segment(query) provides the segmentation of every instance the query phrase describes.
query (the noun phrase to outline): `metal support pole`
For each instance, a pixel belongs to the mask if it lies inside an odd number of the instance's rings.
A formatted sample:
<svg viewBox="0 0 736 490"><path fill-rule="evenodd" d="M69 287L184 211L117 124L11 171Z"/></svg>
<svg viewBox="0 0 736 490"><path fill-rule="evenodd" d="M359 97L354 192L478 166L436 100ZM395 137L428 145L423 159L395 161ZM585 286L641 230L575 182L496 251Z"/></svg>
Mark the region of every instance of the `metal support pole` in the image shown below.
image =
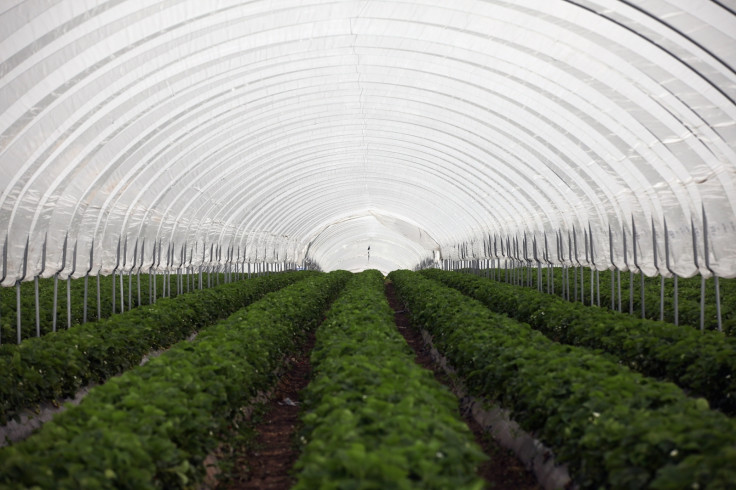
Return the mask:
<svg viewBox="0 0 736 490"><path fill-rule="evenodd" d="M120 282L120 311L122 314L125 310L124 301L124 271L121 269L119 276Z"/></svg>
<svg viewBox="0 0 736 490"><path fill-rule="evenodd" d="M571 258L571 263L573 270L573 274L574 294L573 301L578 301L578 281L577 277L578 273L578 267L576 267ZM579 265L578 255L576 233L574 225L573 227L573 248L570 250L574 250L575 258L575 262ZM570 237L568 231L568 239Z"/></svg>
<svg viewBox="0 0 736 490"><path fill-rule="evenodd" d="M701 274L701 296L700 301L701 305L700 314L700 328L701 332L704 331L705 313L705 293L706 281L705 277Z"/></svg>
<svg viewBox="0 0 736 490"><path fill-rule="evenodd" d="M664 233L665 255L665 266L668 271L673 275L674 287L674 313L673 311L675 325L678 325L679 320L678 295L678 281L677 274L671 269L670 264L669 241L669 236L667 223L666 216L663 220Z"/></svg>
<svg viewBox="0 0 736 490"><path fill-rule="evenodd" d="M645 312L644 279L644 275L638 263L637 247L636 238L636 228L634 218L632 214L632 235L633 255L635 267L636 267L640 274L640 286L641 308L641 315L643 320L645 317ZM632 286L632 292L633 290L633 284Z"/></svg>
<svg viewBox="0 0 736 490"><path fill-rule="evenodd" d="M656 235L656 231L653 216L651 220L652 228L652 234L653 256L653 260L654 266L660 276L660 321L664 321L664 277L659 269L658 262L658 252Z"/></svg>
<svg viewBox="0 0 736 490"><path fill-rule="evenodd" d="M39 286L39 278L45 270L46 262L47 236L44 237L44 242L42 246L42 262L41 269L38 273L34 278L35 311L35 315L36 331L37 337L40 337L40 309Z"/></svg>
<svg viewBox="0 0 736 490"><path fill-rule="evenodd" d="M701 279L701 288L700 311L700 328L701 332L704 331L704 320L705 314L704 310L705 306L705 278L700 271ZM695 228L694 221L691 216L691 228L693 248L693 254L695 266L699 270L698 258L697 249L697 241Z"/></svg>
<svg viewBox="0 0 736 490"><path fill-rule="evenodd" d="M40 337L40 313L39 290L39 277L38 275L34 277L35 308L36 333L37 337Z"/></svg>
<svg viewBox="0 0 736 490"><path fill-rule="evenodd" d="M120 264L120 255L121 237L119 237L117 245L117 252L116 265L112 272L112 310L111 315L114 315L116 312L116 272Z"/></svg>
<svg viewBox="0 0 736 490"><path fill-rule="evenodd" d="M94 239L93 239L90 246L90 257L89 266L85 274L84 286L83 313L83 323L87 323L88 319L88 283L89 275L91 271L93 266L94 252Z"/></svg>
<svg viewBox="0 0 736 490"><path fill-rule="evenodd" d="M59 274L63 271L66 265L66 260L68 240L68 233L67 233L64 240L63 244L62 257L62 265L60 269L55 273L54 280L54 290L53 311L53 315L52 330L56 333L57 327L57 316L58 294L58 278Z"/></svg>
<svg viewBox="0 0 736 490"><path fill-rule="evenodd" d="M17 344L21 343L22 324L21 315L21 282L19 279L16 283L16 306L17 340Z"/></svg>
<svg viewBox="0 0 736 490"><path fill-rule="evenodd" d="M72 321L71 320L71 281L72 279L71 274L67 277L67 286L66 290L67 294L67 329L70 329Z"/></svg>
<svg viewBox="0 0 736 490"><path fill-rule="evenodd" d="M137 306L141 306L142 303L141 298L141 282L140 277L141 273L141 269L143 266L144 258L145 242L144 238L141 244L141 251L140 262L136 273L137 277Z"/></svg>
<svg viewBox="0 0 736 490"><path fill-rule="evenodd" d="M609 235L609 256L611 264L615 270L610 271L611 277L611 304L610 309L613 310L615 309L615 276L614 272L618 269L615 264L614 260L613 251L612 231L609 223L608 229Z"/></svg>
<svg viewBox="0 0 736 490"><path fill-rule="evenodd" d="M111 315L114 315L116 311L116 272L114 269L112 272L112 304Z"/></svg>
<svg viewBox="0 0 736 490"><path fill-rule="evenodd" d="M121 308L120 312L122 313L125 311L124 296L124 277L125 267L127 263L127 235L124 244L123 259L122 266L120 272L120 298Z"/></svg>
<svg viewBox="0 0 736 490"><path fill-rule="evenodd" d="M547 274L547 293L551 295L551 282L550 265L548 243L546 232L544 232L544 244L545 248L544 253L544 257L543 257L547 264L546 270Z"/></svg>
<svg viewBox="0 0 736 490"><path fill-rule="evenodd" d="M71 315L71 283L73 274L76 272L76 267L77 247L78 243L76 240L73 251L72 265L72 269L69 274L67 278L67 329L70 329L72 324Z"/></svg>
<svg viewBox="0 0 736 490"><path fill-rule="evenodd" d="M0 279L0 285L4 281L7 276L7 253L8 239L7 234L4 241L2 259L3 267L3 271L2 276ZM2 330L0 327L0 346L2 343L2 339L1 330ZM1 323L1 317L2 319L1 312L2 308L0 303L0 325Z"/></svg>
<svg viewBox="0 0 736 490"><path fill-rule="evenodd" d="M721 312L720 295L719 280L718 276L714 273L710 267L708 233L708 222L704 206L702 206L703 226L704 254L705 267L712 273L714 278L715 294L717 318L717 327L719 332L722 332L722 321ZM702 308L704 311L704 304ZM704 302L704 295L703 300Z"/></svg>
<svg viewBox="0 0 736 490"><path fill-rule="evenodd" d="M58 295L58 277L59 273L57 272L54 276L54 289L52 310L53 314L52 323L52 331L55 332L57 331L57 317Z"/></svg>
<svg viewBox="0 0 736 490"><path fill-rule="evenodd" d="M629 267L628 262L628 256L626 235L626 231L624 226L622 224L623 249L623 257L624 263L629 270L630 274L629 287L629 314L633 314L633 270Z"/></svg>
<svg viewBox="0 0 736 490"><path fill-rule="evenodd" d="M719 332L723 331L722 323L721 306L720 296L719 277L716 275L714 275L715 298L716 302L717 322L717 327Z"/></svg>
<svg viewBox="0 0 736 490"><path fill-rule="evenodd" d="M155 263L154 274L153 303L155 304L157 300L157 276L156 271L160 270L160 266L162 254L162 242L163 241L159 240L158 247L158 254L155 258ZM162 288L164 282L162 279Z"/></svg>
<svg viewBox="0 0 736 490"><path fill-rule="evenodd" d="M675 325L679 325L679 314L678 293L678 278L677 274L674 274L674 321Z"/></svg>
<svg viewBox="0 0 736 490"><path fill-rule="evenodd" d="M99 321L101 318L101 293L100 278L101 270L98 270L98 272L96 276L96 282L97 304L97 320Z"/></svg>

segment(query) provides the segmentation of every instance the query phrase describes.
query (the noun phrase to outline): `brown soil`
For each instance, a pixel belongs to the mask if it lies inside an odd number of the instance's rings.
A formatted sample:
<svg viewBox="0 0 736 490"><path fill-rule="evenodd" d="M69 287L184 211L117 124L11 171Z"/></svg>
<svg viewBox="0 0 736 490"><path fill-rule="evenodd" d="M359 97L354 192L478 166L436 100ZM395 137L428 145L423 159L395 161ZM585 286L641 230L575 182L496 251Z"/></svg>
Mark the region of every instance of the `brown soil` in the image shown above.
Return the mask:
<svg viewBox="0 0 736 490"><path fill-rule="evenodd" d="M501 447L491 438L485 432L470 414L460 414L474 434L476 441L488 456L489 460L478 467L478 475L487 481L487 488L515 490L536 490L541 489L534 477L511 452ZM424 344L421 334L411 326L410 317L396 296L393 284L389 282L386 286L385 291L390 305L395 312L395 320L398 330L416 353L415 362L425 368L431 370L439 381L448 386L451 383L440 367L433 362L428 347Z"/></svg>
<svg viewBox="0 0 736 490"><path fill-rule="evenodd" d="M255 429L256 435L254 443L250 443L247 449L237 459L235 473L226 484L218 487L232 489L260 489L277 490L290 488L296 482L289 472L299 455L294 442L294 433L299 424L299 393L309 382L311 375L311 367L308 356L314 345L315 339L313 331L300 353L289 359L290 369L282 376L267 405L262 422Z"/></svg>

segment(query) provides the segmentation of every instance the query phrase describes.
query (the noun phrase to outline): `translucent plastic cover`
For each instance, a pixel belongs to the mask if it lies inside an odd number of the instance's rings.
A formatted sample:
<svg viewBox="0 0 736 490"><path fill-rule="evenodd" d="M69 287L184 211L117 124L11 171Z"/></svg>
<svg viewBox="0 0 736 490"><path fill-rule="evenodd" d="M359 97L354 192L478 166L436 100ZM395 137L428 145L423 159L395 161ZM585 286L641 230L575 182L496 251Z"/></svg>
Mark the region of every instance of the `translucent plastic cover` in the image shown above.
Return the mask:
<svg viewBox="0 0 736 490"><path fill-rule="evenodd" d="M70 275L239 261L314 261L324 269L403 268L447 258L504 256L513 242L524 255L557 263L581 263L604 269L615 266L657 274L736 276L736 10L726 2L680 0L633 2L606 0L422 1L335 0L213 1L189 0L6 0L0 4L0 238L4 252L3 286L36 276Z"/></svg>

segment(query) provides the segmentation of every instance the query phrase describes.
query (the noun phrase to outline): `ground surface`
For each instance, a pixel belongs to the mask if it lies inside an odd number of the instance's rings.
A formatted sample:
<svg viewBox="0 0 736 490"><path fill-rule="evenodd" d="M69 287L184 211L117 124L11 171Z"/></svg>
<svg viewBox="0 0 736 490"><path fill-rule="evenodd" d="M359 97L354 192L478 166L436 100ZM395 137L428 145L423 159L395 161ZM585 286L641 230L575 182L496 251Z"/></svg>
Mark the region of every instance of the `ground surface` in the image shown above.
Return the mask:
<svg viewBox="0 0 736 490"><path fill-rule="evenodd" d="M488 437L480 426L470 414L463 414L463 418L474 434L476 441L490 458L478 468L478 475L487 481L487 487L499 490L524 490L541 489L533 475L529 473L518 459L507 450L501 447ZM435 365L428 349L424 343L421 335L416 329L412 328L409 316L397 298L392 283L387 283L386 288L386 294L390 305L395 312L395 321L398 329L415 352L415 361L420 365L434 372L436 379L448 386L450 382L439 367Z"/></svg>
<svg viewBox="0 0 736 490"><path fill-rule="evenodd" d="M299 392L309 383L311 376L311 367L308 356L314 345L314 334L312 334L301 352L289 360L290 368L281 378L267 406L262 421L257 427L255 440L250 442L244 453L237 457L235 473L226 485L220 485L220 488L237 489L258 489L277 490L289 488L296 482L289 472L299 455L294 442L294 434L299 424Z"/></svg>
<svg viewBox="0 0 736 490"><path fill-rule="evenodd" d="M296 480L291 476L291 469L298 456L294 436L299 426L299 393L309 382L311 375L309 354L314 344L313 334L300 353L289 360L289 369L282 377L265 409L263 419L256 428L256 437L238 452L234 463L235 469L228 481L217 488L232 489L258 489L277 490L290 488ZM487 487L499 490L540 490L534 478L513 455L496 444L469 415L463 415L464 419L475 435L477 442L489 456L489 461L479 467L478 474L488 482ZM435 378L447 385L450 381L433 362L419 332L411 327L409 316L397 299L392 284L386 286L386 293L389 303L394 310L397 328L416 353L416 363L434 372Z"/></svg>

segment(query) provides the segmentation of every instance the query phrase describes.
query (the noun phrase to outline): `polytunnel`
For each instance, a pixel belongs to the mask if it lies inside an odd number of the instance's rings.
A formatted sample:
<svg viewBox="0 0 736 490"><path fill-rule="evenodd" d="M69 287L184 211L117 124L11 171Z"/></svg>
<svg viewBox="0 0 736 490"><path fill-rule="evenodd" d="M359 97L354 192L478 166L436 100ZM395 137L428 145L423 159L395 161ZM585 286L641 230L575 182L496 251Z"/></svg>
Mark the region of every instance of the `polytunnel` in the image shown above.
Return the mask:
<svg viewBox="0 0 736 490"><path fill-rule="evenodd" d="M37 277L94 275L140 268L160 271L185 266L271 263L310 264L324 270L377 268L385 272L461 259L489 259L535 252L550 264L581 263L595 268L643 271L647 275L736 277L736 6L729 2L576 0L466 1L238 1L8 0L1 5L0 212L4 287Z"/></svg>
<svg viewBox="0 0 736 490"><path fill-rule="evenodd" d="M736 489L736 0L0 0L0 489L352 488L451 489Z"/></svg>

